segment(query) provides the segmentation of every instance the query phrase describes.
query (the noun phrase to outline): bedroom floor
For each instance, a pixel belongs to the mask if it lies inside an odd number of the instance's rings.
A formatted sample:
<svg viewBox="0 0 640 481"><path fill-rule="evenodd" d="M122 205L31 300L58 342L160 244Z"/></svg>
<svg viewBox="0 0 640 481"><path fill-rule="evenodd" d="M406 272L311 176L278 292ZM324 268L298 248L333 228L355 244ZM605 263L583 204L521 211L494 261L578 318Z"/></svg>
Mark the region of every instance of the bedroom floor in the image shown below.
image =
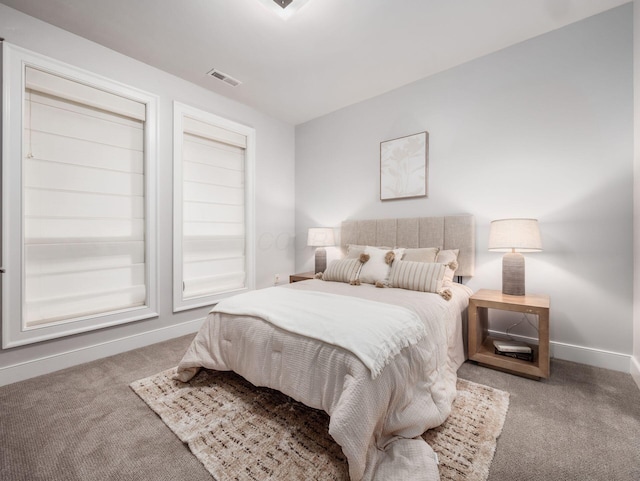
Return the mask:
<svg viewBox="0 0 640 481"><path fill-rule="evenodd" d="M191 481L211 481L211 477L201 464L162 422L127 386L131 382L176 365L193 336L187 336L0 388L0 479L8 481L28 480L69 481L115 480L157 481L187 479ZM459 370L460 377L508 391L511 395L510 408L490 471L489 481L518 480L597 480L636 481L640 478L640 393L630 375L563 361L552 360L552 376L548 381L538 382L466 363Z"/></svg>
<svg viewBox="0 0 640 481"><path fill-rule="evenodd" d="M491 467L489 481L516 480L520 481L595 480L640 480L640 391L629 374L587 366L566 361L551 360L551 379L539 382L489 369L467 362L458 371L460 377L510 392L510 407Z"/></svg>

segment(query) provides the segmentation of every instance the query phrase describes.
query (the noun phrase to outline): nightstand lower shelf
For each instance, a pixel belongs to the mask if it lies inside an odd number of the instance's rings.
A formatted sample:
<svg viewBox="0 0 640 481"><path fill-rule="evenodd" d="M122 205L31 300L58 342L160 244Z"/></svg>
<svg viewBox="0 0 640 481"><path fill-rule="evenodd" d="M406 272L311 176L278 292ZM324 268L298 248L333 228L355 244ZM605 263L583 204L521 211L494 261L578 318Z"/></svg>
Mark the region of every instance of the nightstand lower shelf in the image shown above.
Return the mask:
<svg viewBox="0 0 640 481"><path fill-rule="evenodd" d="M510 372L517 372L518 374L536 378L547 377L538 365L539 357L538 346L529 344L533 352L533 361L528 361L501 355L494 353L493 340L505 340L502 338L487 336L484 340L476 353L470 356L470 359L484 365Z"/></svg>

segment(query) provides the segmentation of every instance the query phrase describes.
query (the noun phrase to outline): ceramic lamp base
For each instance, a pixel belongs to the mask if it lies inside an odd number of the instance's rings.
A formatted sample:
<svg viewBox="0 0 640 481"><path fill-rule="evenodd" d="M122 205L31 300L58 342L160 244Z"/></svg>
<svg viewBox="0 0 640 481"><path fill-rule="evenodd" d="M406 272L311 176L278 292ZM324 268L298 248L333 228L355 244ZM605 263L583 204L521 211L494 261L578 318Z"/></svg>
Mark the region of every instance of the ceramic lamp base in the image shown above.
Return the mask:
<svg viewBox="0 0 640 481"><path fill-rule="evenodd" d="M322 247L316 248L315 257L315 273L325 272L326 267L326 249Z"/></svg>
<svg viewBox="0 0 640 481"><path fill-rule="evenodd" d="M502 262L502 290L503 294L510 295L521 296L525 295L525 262L524 257L522 254L515 252L504 254Z"/></svg>

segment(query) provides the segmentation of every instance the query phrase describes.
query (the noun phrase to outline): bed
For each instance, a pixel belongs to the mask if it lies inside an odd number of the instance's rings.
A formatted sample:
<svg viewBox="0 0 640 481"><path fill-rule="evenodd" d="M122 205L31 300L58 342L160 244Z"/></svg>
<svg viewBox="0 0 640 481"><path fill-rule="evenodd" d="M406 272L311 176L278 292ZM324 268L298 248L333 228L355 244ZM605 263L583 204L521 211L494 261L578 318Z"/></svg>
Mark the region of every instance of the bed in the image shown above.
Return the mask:
<svg viewBox="0 0 640 481"><path fill-rule="evenodd" d="M314 279L283 286L254 291L223 301L212 310L179 364L177 379L187 381L202 368L236 372L255 385L276 389L311 407L324 410L330 417L329 432L347 456L351 481L402 479L438 480L437 456L420 436L426 430L440 425L449 414L456 392L456 371L465 358L463 343L462 326L471 290L460 283L447 283L435 293L355 282L339 282ZM475 237L473 216L452 216L342 222L341 246L399 246L416 251L438 246L442 251L458 250L455 275L463 278L473 276ZM410 265L398 261L408 252L401 248L390 265ZM377 252L373 247L366 252Z"/></svg>

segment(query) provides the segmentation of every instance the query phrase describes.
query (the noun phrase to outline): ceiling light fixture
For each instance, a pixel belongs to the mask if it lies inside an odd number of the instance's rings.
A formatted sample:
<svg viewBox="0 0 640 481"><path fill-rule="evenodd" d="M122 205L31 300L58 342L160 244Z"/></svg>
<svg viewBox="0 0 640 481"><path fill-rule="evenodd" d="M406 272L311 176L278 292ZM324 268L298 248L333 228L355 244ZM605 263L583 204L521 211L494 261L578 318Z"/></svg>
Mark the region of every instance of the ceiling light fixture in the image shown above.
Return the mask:
<svg viewBox="0 0 640 481"><path fill-rule="evenodd" d="M286 20L293 16L297 12L310 0L257 0L270 10L278 14L282 18Z"/></svg>
<svg viewBox="0 0 640 481"><path fill-rule="evenodd" d="M276 4L284 9L291 4L293 0L273 0Z"/></svg>

